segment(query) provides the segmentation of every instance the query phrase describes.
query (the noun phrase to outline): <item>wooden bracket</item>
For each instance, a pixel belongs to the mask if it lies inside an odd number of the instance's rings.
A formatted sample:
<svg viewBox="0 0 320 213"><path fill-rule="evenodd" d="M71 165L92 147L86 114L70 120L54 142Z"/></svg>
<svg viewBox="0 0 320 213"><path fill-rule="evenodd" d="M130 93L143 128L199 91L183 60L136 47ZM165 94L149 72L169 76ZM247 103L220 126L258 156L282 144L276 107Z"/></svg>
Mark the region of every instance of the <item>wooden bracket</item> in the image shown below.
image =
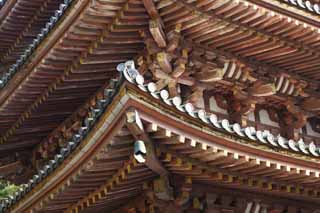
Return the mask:
<svg viewBox="0 0 320 213"><path fill-rule="evenodd" d="M132 134L136 141L137 140L141 140L145 142L146 149L147 151L146 156L145 163L150 169L158 174L163 176L167 176L168 172L164 166L163 166L159 160L156 155L155 148L155 144L147 134L144 129L144 127L137 110L131 109L126 112L127 123L126 124L129 130Z"/></svg>
<svg viewBox="0 0 320 213"><path fill-rule="evenodd" d="M159 47L164 48L167 46L165 33L164 32L161 23L159 19L153 19L149 21L149 30L153 38Z"/></svg>
<svg viewBox="0 0 320 213"><path fill-rule="evenodd" d="M256 81L253 85L252 87L248 88L248 93L252 96L259 97L263 97L270 96L276 93L275 83L264 83L260 81Z"/></svg>
<svg viewBox="0 0 320 213"><path fill-rule="evenodd" d="M320 100L317 98L306 98L302 103L301 105L303 109L310 111L320 111Z"/></svg>
<svg viewBox="0 0 320 213"><path fill-rule="evenodd" d="M160 16L153 1L154 0L143 0L144 7L145 7L149 15L152 19L158 19Z"/></svg>

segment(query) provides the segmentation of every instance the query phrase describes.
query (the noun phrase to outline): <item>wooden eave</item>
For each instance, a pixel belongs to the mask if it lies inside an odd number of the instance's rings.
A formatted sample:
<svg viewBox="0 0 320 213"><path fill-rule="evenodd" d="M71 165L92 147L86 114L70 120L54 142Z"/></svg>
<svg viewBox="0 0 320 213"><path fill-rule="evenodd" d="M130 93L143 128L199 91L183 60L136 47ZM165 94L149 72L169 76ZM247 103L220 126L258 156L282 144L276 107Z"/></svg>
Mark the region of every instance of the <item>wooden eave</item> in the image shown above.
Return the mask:
<svg viewBox="0 0 320 213"><path fill-rule="evenodd" d="M6 1L4 5L1 7L0 14L1 14L0 17L1 17L0 21L2 22L6 16L7 16L11 9L13 7L17 0L9 0L11 1Z"/></svg>
<svg viewBox="0 0 320 213"><path fill-rule="evenodd" d="M22 211L27 211L27 209L35 207L38 208L38 202L42 202L45 197L51 199L52 195L46 194L53 189L57 193L50 204L41 205L47 209L43 211L64 211L71 203L75 203L85 195L104 184L106 181L113 186L113 182L117 179L122 176L122 170L126 173L129 167L133 177L127 182L123 183L125 187L114 186L113 191L108 192L111 197L103 200L99 205L106 204L110 206L122 204L131 198L136 196L141 192L144 181L150 180L158 175L143 165L138 165L132 156L133 152L133 140L125 141L120 145L110 143L113 137L124 134L122 130L125 120L122 113L128 108L123 106L128 102L128 96L124 94L122 89L119 94L108 108L102 117L90 133L91 135L80 143L82 148L73 153L73 157L64 161L65 166L61 165L60 169L56 170L54 175L48 177L48 179L42 182L37 186L39 190L34 191L33 195L26 197L26 199L32 198L32 202L29 206L22 205ZM106 156L105 162L101 159L96 158L97 155ZM61 185L65 189L57 191ZM65 181L69 182L68 186L64 185ZM18 206L17 212L21 211ZM66 203L66 205L61 205L61 203ZM12 212L17 211L13 209Z"/></svg>
<svg viewBox="0 0 320 213"><path fill-rule="evenodd" d="M133 134L126 124L126 112L133 109L137 111L145 128L147 137L156 145L157 157L171 174L186 176L191 176L196 183L209 184L215 184L238 189L247 189L253 191L302 201L310 206L318 206L320 201L317 191L319 186L319 164L316 159L299 157L291 154L265 148L249 141L205 126L198 121L155 100L150 96L129 85L125 84L116 95L101 117L77 148L64 160L60 166L46 177L38 184L16 204L11 208L11 212L27 212L31 210L36 212L67 211L94 210L113 207L112 204L122 204L127 198L136 196L143 188L143 184L157 176L157 172L148 168L148 164L139 164L133 157L133 144L135 140ZM106 179L99 179L105 175Z"/></svg>
<svg viewBox="0 0 320 213"><path fill-rule="evenodd" d="M287 72L292 75L296 74L302 78L316 79L317 72L313 71L319 66L317 58L318 53L319 36L318 29L313 27L309 27L304 23L282 16L270 10L266 10L259 7L254 7L253 4L247 4L243 1L236 2L230 1L198 1L188 2L180 0L176 1L158 2L157 8L167 28L173 27L177 23L182 23L183 27L182 34L184 37L209 48L221 50L232 55L236 58L249 64L253 64L267 68L268 72L273 72L278 73L282 71ZM214 30L218 25L220 29Z"/></svg>
<svg viewBox="0 0 320 213"><path fill-rule="evenodd" d="M0 146L0 150L31 148L42 139L44 135L47 135L91 95L109 79L115 75L114 67L119 63L139 55L143 48L143 41L138 32L147 29L149 18L142 1L135 0L111 2L107 1L92 4L87 0L74 2L70 9L56 27L35 51L29 60L0 93L0 132L2 136L0 142L6 144ZM171 0L157 2L157 8L164 23L166 30L173 28L177 22L183 24L182 34L186 41L190 41L202 48L211 50L230 57L231 61L235 61L242 66L253 69L258 77L268 73L278 74L284 72L291 74L294 69L294 75L289 75L289 82L310 77L317 79L312 75L304 75L308 70L316 75L319 64L318 56L319 42L318 32L304 23L293 21L269 10L244 4L244 1L235 2L221 1L200 1L195 4L180 0L176 1ZM310 95L317 97L317 85L310 89ZM25 134L30 131L39 133L37 138L32 134ZM280 98L275 95L275 99L286 100L287 94ZM264 26L254 26L257 20ZM283 24L283 28L278 28L277 22ZM286 35L290 31L296 31L291 35ZM214 10L203 5L210 5ZM95 76L91 77L94 69Z"/></svg>
<svg viewBox="0 0 320 213"><path fill-rule="evenodd" d="M49 19L59 7L63 0L59 0L51 1L53 0L37 1L11 0L8 0L0 11L0 52L1 50L0 58L0 62L6 66L6 70L3 72L8 72L8 66L16 62L16 61L24 51L33 41Z"/></svg>
<svg viewBox="0 0 320 213"><path fill-rule="evenodd" d="M308 23L317 27L319 26L319 14L318 14L314 11L310 11L309 9L300 7L297 3L297 5L292 4L286 0L269 0L271 1L263 0L256 1L252 0L248 0L251 2L257 4L275 11L287 16L295 18L304 22ZM314 7L315 4L319 4L319 2L315 2L309 1L311 6Z"/></svg>
<svg viewBox="0 0 320 213"><path fill-rule="evenodd" d="M29 129L39 130L39 143L42 136L51 132L53 126L57 126L80 105L109 79L116 74L113 69L119 63L135 56L142 48L142 42L139 38L138 32L144 25L147 16L144 13L142 2L136 1L129 2L120 0L112 7L108 8L93 4L88 1L75 1L65 17L58 26L34 53L30 60L1 92L0 98L2 102L1 116L5 119L15 119L15 122L2 123L1 128L2 137L12 141L12 148L26 147L14 142L23 137L25 142L35 140L31 137L25 137L25 132ZM137 22L133 30L120 27L119 21L126 24L133 16ZM12 133L18 128L22 128L19 135L11 137ZM117 55L111 54L111 50L117 50ZM93 18L97 18L95 22L87 21ZM118 11L129 11L128 15ZM90 38L90 40L83 40L83 38ZM44 123L35 122L40 120ZM38 124L42 125L40 130ZM91 75L94 70L94 76ZM130 46L131 50L127 51Z"/></svg>

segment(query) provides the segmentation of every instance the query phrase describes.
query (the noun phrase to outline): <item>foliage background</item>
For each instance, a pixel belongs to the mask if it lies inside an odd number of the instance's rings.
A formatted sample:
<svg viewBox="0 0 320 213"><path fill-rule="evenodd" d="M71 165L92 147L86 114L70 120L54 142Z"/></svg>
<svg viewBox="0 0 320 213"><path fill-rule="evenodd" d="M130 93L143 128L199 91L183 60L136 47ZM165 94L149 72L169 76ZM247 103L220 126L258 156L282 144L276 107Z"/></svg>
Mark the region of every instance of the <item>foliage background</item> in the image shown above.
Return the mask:
<svg viewBox="0 0 320 213"><path fill-rule="evenodd" d="M13 196L17 190L19 190L20 187L14 184L7 182L9 181L0 180L0 200L2 200L6 199L10 196Z"/></svg>

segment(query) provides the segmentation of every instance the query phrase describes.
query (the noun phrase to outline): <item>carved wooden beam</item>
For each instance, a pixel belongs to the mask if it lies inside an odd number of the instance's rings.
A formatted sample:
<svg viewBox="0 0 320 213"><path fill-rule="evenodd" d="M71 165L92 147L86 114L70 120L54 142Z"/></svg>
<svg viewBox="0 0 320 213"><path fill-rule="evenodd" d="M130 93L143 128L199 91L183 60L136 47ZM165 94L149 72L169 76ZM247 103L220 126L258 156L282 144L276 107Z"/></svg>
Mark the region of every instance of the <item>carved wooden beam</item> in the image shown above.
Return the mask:
<svg viewBox="0 0 320 213"><path fill-rule="evenodd" d="M148 33L144 31L140 31L140 36L143 38L144 42L147 52L148 55L153 55L161 51L161 47L160 49L159 47L155 41L149 34L150 33Z"/></svg>
<svg viewBox="0 0 320 213"><path fill-rule="evenodd" d="M152 190L150 190L146 193L149 199L148 201L154 206L157 211L157 212L172 213L179 213L186 212L187 209L191 200L192 182L191 178L187 177L185 179L181 186L179 185L180 186L175 185L177 196L175 197L166 197L166 184L165 186L166 182L167 181L160 177L160 178L154 180Z"/></svg>
<svg viewBox="0 0 320 213"><path fill-rule="evenodd" d="M167 73L171 73L172 71L172 67L171 62L172 58L170 57L168 53L164 52L161 52L157 54L157 61L160 67L163 71Z"/></svg>
<svg viewBox="0 0 320 213"><path fill-rule="evenodd" d="M175 29L169 32L167 36L168 40L168 45L166 49L166 51L171 52L175 51L179 45L179 44L181 37L181 30L182 26L181 24L177 24L175 27Z"/></svg>
<svg viewBox="0 0 320 213"><path fill-rule="evenodd" d="M274 95L276 92L275 84L273 83L264 83L261 81L256 81L249 89L248 87L248 92L251 96L260 97L264 97Z"/></svg>
<svg viewBox="0 0 320 213"><path fill-rule="evenodd" d="M231 97L228 101L229 105L228 106L228 112L230 117L232 121L238 123L242 126L247 126L247 120L248 120L247 116L256 109L255 108L257 102L254 100L246 99L242 101L241 100L237 100Z"/></svg>
<svg viewBox="0 0 320 213"><path fill-rule="evenodd" d="M232 94L235 99L238 100L244 101L250 98L250 95L239 87L238 86L234 86L232 89Z"/></svg>
<svg viewBox="0 0 320 213"><path fill-rule="evenodd" d="M228 109L228 105L229 106L226 99L220 95L216 95L214 96L218 106L219 107L223 109Z"/></svg>
<svg viewBox="0 0 320 213"><path fill-rule="evenodd" d="M311 111L320 111L320 99L309 97L311 98L307 98L302 102L301 107L306 110Z"/></svg>
<svg viewBox="0 0 320 213"><path fill-rule="evenodd" d="M161 175L166 176L168 175L168 172L162 164L161 164L156 155L155 149L155 145L151 139L149 137L145 131L144 128L143 124L141 120L137 111L132 109L132 110L127 111L126 115L127 121L126 125L136 140L141 140L145 142L146 149L145 164L152 170L157 173Z"/></svg>
<svg viewBox="0 0 320 213"><path fill-rule="evenodd" d="M143 3L149 15L152 19L158 19L160 16L153 1L154 0L143 0Z"/></svg>
<svg viewBox="0 0 320 213"><path fill-rule="evenodd" d="M188 55L188 51L184 49L183 49L180 57L177 58L173 64L171 62L172 60L168 53L164 52L161 52L157 54L157 59L156 63L153 63L151 71L153 75L154 78L158 79L157 84L156 82L157 88L157 90L161 90L163 88L167 86L171 97L174 97L178 95L177 86L177 84L188 84L193 86L194 82L187 79L183 79L182 77L184 74L186 70L185 65L187 62ZM172 70L173 68L174 66L174 70Z"/></svg>
<svg viewBox="0 0 320 213"><path fill-rule="evenodd" d="M218 81L223 79L223 74L224 76L223 70L218 68L211 68L207 65L204 65L201 69L201 71L200 72L195 74L196 79L200 81L201 82L213 82Z"/></svg>
<svg viewBox="0 0 320 213"><path fill-rule="evenodd" d="M188 61L188 57L189 53L188 49L182 49L181 54L181 56L177 58L174 64L174 70L172 74L173 79L174 78L178 78L183 75L183 74L186 70L186 65Z"/></svg>
<svg viewBox="0 0 320 213"><path fill-rule="evenodd" d="M286 105L287 110L291 113L294 118L294 119L292 123L293 127L297 129L301 128L306 125L307 118L306 114L297 106L291 101L288 101Z"/></svg>
<svg viewBox="0 0 320 213"><path fill-rule="evenodd" d="M226 100L228 100L228 104L227 109L231 118L232 121L238 123L242 126L247 126L248 116L251 113L255 111L256 105L260 100L249 92L246 92L242 90L242 89L238 87L234 87L233 90L233 94Z"/></svg>
<svg viewBox="0 0 320 213"><path fill-rule="evenodd" d="M149 32L142 32L141 34L146 45L146 51L143 56L139 61L143 68L141 68L143 73L150 71L147 76L153 80L156 80L156 88L158 91L162 89L167 89L171 98L180 95L187 102L193 103L196 108L203 108L203 92L214 89L222 85L230 89L235 85L239 86L239 91L233 93L235 99L240 102L234 110L232 108L234 120L246 125L246 116L254 110L257 103L264 103L271 96L282 90L289 91L290 86L286 86L285 80L296 87L293 88L304 87L299 81L290 78L290 76L282 75L278 78L273 76L267 76L267 79L259 77L259 73L255 73L249 68L244 65L234 58L227 59L224 55L219 54L215 51L184 41L181 35L182 24L176 24L171 31L165 32L163 24L160 18L154 2L151 0L145 0L144 4L151 18L149 28ZM296 113L289 112L293 114L293 124L294 128L299 128L305 124L306 117L302 113L294 112ZM319 101L304 101L302 105L306 110L316 110L320 108ZM274 99L280 102L286 100L281 96ZM237 65L230 68L227 64ZM219 82L217 86L214 82ZM298 92L295 88L293 92Z"/></svg>
<svg viewBox="0 0 320 213"><path fill-rule="evenodd" d="M306 113L301 110L290 100L288 100L285 105L286 109L282 109L282 110L278 112L278 116L279 120L280 125L281 135L288 138L295 139L295 140L299 139L299 129L306 125L307 119Z"/></svg>
<svg viewBox="0 0 320 213"><path fill-rule="evenodd" d="M149 21L149 30L153 38L159 47L164 48L167 46L166 37L161 23L160 19L153 19Z"/></svg>
<svg viewBox="0 0 320 213"><path fill-rule="evenodd" d="M203 87L195 86L193 88L192 86L192 91L191 95L187 98L188 102L193 104L196 108L200 108L200 109L204 108L204 99L203 94L205 89Z"/></svg>
<svg viewBox="0 0 320 213"><path fill-rule="evenodd" d="M177 82L175 81L169 81L168 84L168 89L170 96L170 97L174 97L178 96L177 86Z"/></svg>

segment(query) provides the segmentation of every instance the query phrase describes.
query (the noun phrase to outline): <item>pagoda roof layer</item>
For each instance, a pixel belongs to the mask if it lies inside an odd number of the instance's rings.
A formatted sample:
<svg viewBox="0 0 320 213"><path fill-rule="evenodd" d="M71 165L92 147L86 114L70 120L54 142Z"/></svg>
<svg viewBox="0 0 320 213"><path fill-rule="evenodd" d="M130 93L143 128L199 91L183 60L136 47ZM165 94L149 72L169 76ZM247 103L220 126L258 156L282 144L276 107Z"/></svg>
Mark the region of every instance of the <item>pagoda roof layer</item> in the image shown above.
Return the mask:
<svg viewBox="0 0 320 213"><path fill-rule="evenodd" d="M0 58L0 62L4 67L0 70L7 72L11 64L15 63L18 58L22 55L27 48L37 36L46 23L59 7L63 0L52 0L38 1L10 0L5 3L0 11L0 52L1 50Z"/></svg>
<svg viewBox="0 0 320 213"><path fill-rule="evenodd" d="M3 120L0 125L0 131L2 135L2 141L10 141L0 149L5 150L12 148L32 147L57 126L92 94L116 74L113 69L118 63L133 57L142 49L142 42L139 38L138 30L144 26L146 16L141 2L133 2L129 4L125 1L112 2L108 4L117 4L112 7L107 7L107 2L98 5L92 4L88 1L75 1L67 16L44 42L35 52L34 56L12 80L18 82L5 87L1 94L2 105L1 114ZM129 27L123 24L133 17L137 20ZM36 131L39 138L33 137ZM122 10L124 13L117 12ZM13 133L17 135L12 137Z"/></svg>
<svg viewBox="0 0 320 213"><path fill-rule="evenodd" d="M271 149L275 148L279 151L281 150L287 153L288 152L297 153L308 156L312 157L320 157L320 148L313 143L306 145L301 137L298 142L291 139L285 138L279 135L274 135L268 131L264 130L256 130L255 127L249 126L243 128L240 124L236 123L232 123L227 119L223 119L219 120L217 116L211 112L207 112L202 109L198 109L192 104L187 102L183 104L182 97L177 96L173 98L168 97L169 92L164 89L160 91L153 91L151 88L155 85L155 82L148 82L147 84L142 80L140 78L138 82L132 79L132 82L136 83L139 89L150 94L153 98L161 100L165 104L182 112L188 116L199 119L203 125L209 125L217 129L219 129L228 133L234 134L240 137L260 143L262 145L268 145ZM263 155L260 151L257 155ZM202 129L201 131L206 131Z"/></svg>
<svg viewBox="0 0 320 213"><path fill-rule="evenodd" d="M115 204L120 204L128 197L118 194L132 190L128 195L134 196L142 190L142 186L145 180L151 179L162 173L161 169L148 161L144 164L140 164L132 157L134 148L133 144L138 138L148 143L156 144L155 153L167 170L172 174L192 177L193 181L206 184L220 184L233 188L247 188L253 191L294 199L302 200L310 206L319 206L319 196L316 192L319 180L318 162L314 157L303 158L292 155L288 152L280 153L276 150L266 149L247 139L242 140L240 136L234 135L226 130L222 131L216 128L207 127L190 115L185 115L178 110L172 111L172 107L158 102L153 95L147 95L128 85L119 90L111 89L112 93L105 97L107 105L96 105L89 114L93 119L89 117L83 118L85 122L92 119L93 123L84 122L86 126L82 126L79 131L61 152L32 179L23 193L32 190L30 196L26 196L13 208L12 212L26 211L28 209L35 211L59 211L68 209L76 212L85 209L91 210L105 208L113 208L109 199L115 194ZM115 166L120 164L125 165L116 172ZM134 115L134 119L128 119L128 115ZM107 172L107 179L101 181ZM98 117L93 116L98 112ZM100 102L106 102L100 98ZM131 185L136 184L136 188ZM104 113L100 113L101 109Z"/></svg>
<svg viewBox="0 0 320 213"><path fill-rule="evenodd" d="M122 61L135 56L143 47L138 31L146 28L149 20L141 1L130 3L132 8L125 8L130 4L120 1L117 6L106 8L114 3L106 2L96 5L88 5L87 1L75 2L65 18L34 53L34 57L24 65L18 73L1 92L0 99L2 116L0 126L0 131L3 136L0 141L9 141L13 145L2 146L4 150L9 148L31 146L40 140L28 137L27 132L38 132L39 137L43 137L76 108L91 93L102 85L104 81L114 75L108 68ZM160 1L157 7L167 29L171 28L178 22L183 24L182 35L187 39L208 49L215 50L229 56L239 64L254 70L259 76L271 73L277 75L283 71L293 72L304 77L305 70L316 69L318 65L317 55L316 51L319 38L318 33L310 27L305 28L303 23L291 22L286 18L270 11L248 5L241 1L232 5L229 1L213 2L211 11L205 11L203 7L211 2L188 3L183 1L170 1L166 3ZM22 136L25 140L25 144L17 145ZM243 18L236 18L233 14L244 14ZM67 102L71 104L66 108L62 108ZM258 19L261 25L253 25ZM47 125L38 124L39 119ZM284 24L283 28L277 27L280 23ZM296 82L289 77L288 82ZM16 138L11 136L17 132ZM94 16L96 22L91 22ZM310 52L310 58L305 51ZM308 89L315 87L308 85Z"/></svg>
<svg viewBox="0 0 320 213"><path fill-rule="evenodd" d="M91 1L75 1L66 8L62 7L57 13L61 19L57 20L47 33L28 56L22 55L25 60L0 92L0 151L31 149L41 142L69 116L91 95L116 74L114 67L119 63L143 55L149 47L142 35L155 19L145 2L137 0L101 1L92 2ZM288 99L293 99L297 104L309 97L318 97L319 42L319 32L312 22L292 16L284 16L281 11L273 11L273 7L267 7L247 1L196 1L170 0L155 2L155 9L166 33L173 31L177 26L181 25L181 40L196 52L203 52L225 58L223 79L209 85L210 88L217 87L219 91L230 92L236 85L245 90L255 80L265 83L275 83L276 93L266 98L269 105L283 107ZM301 158L318 157L318 149L313 143L307 144L302 141L296 142L285 138L272 136L264 132L257 136L257 131L251 128L243 129L226 121L216 121L223 124L222 128L226 131L255 140L269 149L280 149L282 153L287 152L296 154ZM302 110L309 116L315 116L317 111ZM252 81L248 80L248 72ZM194 62L199 62L196 56Z"/></svg>
<svg viewBox="0 0 320 213"><path fill-rule="evenodd" d="M270 10L264 10L242 1L237 2L227 1L196 1L188 2L187 1L171 1L157 4L160 16L162 16L166 27L170 28L179 23L183 23L182 33L185 38L210 48L219 49L238 57L239 59L268 67L268 72L277 72L286 71L291 74L296 74L311 79L317 79L319 63L317 51L320 37L318 30L278 14Z"/></svg>

